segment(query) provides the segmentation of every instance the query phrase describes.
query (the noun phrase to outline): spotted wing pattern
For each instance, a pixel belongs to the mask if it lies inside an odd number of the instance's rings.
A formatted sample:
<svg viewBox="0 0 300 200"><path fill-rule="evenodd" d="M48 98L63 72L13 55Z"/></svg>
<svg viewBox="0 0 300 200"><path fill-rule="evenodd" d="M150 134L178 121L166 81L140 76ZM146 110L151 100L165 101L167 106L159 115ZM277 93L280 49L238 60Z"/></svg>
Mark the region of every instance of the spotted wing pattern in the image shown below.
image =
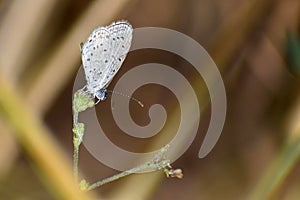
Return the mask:
<svg viewBox="0 0 300 200"><path fill-rule="evenodd" d="M82 57L82 61L87 82L87 90L94 95L99 91L105 89L113 78L120 68L122 64L125 59L131 45L133 29L131 25L126 21L119 21L111 24L105 27L98 27L91 33L86 42L82 45L81 49Z"/></svg>

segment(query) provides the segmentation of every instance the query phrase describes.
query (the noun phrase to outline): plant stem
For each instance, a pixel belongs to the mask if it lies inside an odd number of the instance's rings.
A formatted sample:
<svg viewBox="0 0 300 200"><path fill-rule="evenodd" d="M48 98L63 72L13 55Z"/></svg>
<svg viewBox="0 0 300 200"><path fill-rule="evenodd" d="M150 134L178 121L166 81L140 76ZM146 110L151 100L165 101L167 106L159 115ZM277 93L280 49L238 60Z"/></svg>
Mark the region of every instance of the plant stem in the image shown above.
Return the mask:
<svg viewBox="0 0 300 200"><path fill-rule="evenodd" d="M73 100L73 146L74 150L73 155L73 170L74 176L76 181L78 181L78 170L79 150L80 144L82 143L84 132L84 124L78 122L78 118L79 112L81 112L85 110L90 107L94 106L94 104L93 100L90 96L90 95L86 93L81 89L76 92L75 92Z"/></svg>
<svg viewBox="0 0 300 200"><path fill-rule="evenodd" d="M89 185L85 180L81 180L80 185L81 190L91 190L110 182L114 181L121 178L134 173L140 171L147 169L163 170L167 177L182 177L182 171L178 169L174 171L170 165L170 161L164 158L166 152L170 145L166 145L165 147L161 148L159 152L155 156L153 160L140 165L128 170L122 172L113 176L109 177ZM82 144L84 133L84 124L78 122L78 117L79 113L89 108L94 106L94 98L88 93L84 92L84 88L75 92L73 100L73 145L74 149L73 156L73 170L74 176L76 181L78 181L78 171L79 149L81 142Z"/></svg>
<svg viewBox="0 0 300 200"><path fill-rule="evenodd" d="M78 160L79 156L79 145L74 145L73 160L73 170L74 176L76 181L78 181L78 162L79 158Z"/></svg>
<svg viewBox="0 0 300 200"><path fill-rule="evenodd" d="M87 190L91 190L101 186L105 184L119 179L137 172L140 171L147 169L151 169L155 168L159 170L166 167L167 166L169 166L169 161L167 160L163 160L158 163L154 162L156 161L151 161L135 167L117 174L110 177L106 178L94 183L87 188Z"/></svg>
<svg viewBox="0 0 300 200"><path fill-rule="evenodd" d="M263 199L270 199L276 190L283 182L291 171L292 169L299 160L300 156L300 136L293 141L288 142L287 144L282 150L278 157L271 164L266 171L266 172L259 183L254 190L248 199L250 200Z"/></svg>

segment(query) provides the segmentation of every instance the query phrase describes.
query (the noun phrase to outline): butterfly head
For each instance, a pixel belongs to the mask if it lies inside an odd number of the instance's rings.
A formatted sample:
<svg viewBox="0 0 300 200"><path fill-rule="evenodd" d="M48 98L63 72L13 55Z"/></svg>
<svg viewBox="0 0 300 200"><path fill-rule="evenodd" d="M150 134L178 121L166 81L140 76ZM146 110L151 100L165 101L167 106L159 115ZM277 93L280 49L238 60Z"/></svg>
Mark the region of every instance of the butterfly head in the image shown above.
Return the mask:
<svg viewBox="0 0 300 200"><path fill-rule="evenodd" d="M95 97L100 101L101 101L105 100L108 94L106 89L102 90L99 90L99 91L95 93Z"/></svg>

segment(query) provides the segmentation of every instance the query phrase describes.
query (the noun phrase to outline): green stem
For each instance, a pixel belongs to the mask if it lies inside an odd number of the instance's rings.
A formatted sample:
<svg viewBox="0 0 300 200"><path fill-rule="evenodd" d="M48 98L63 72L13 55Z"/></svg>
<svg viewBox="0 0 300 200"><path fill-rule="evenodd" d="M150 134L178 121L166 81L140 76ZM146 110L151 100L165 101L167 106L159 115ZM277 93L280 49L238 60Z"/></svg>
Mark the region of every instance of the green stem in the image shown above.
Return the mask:
<svg viewBox="0 0 300 200"><path fill-rule="evenodd" d="M79 145L75 145L74 143L73 161L73 170L74 176L76 181L78 181L78 168L79 152Z"/></svg>
<svg viewBox="0 0 300 200"><path fill-rule="evenodd" d="M76 134L74 134L73 137L73 149L74 147L73 156L73 173L76 181L78 181L78 168L79 152L79 145L77 145L76 141L75 143L76 139ZM78 123L78 112L75 112L74 110L73 117L73 128L75 128Z"/></svg>
<svg viewBox="0 0 300 200"><path fill-rule="evenodd" d="M135 167L117 174L110 177L106 178L94 183L87 187L87 190L91 190L101 186L103 185L119 179L137 172L147 169L151 169L156 168L154 169L160 170L170 165L168 160L163 160L158 163L154 162L156 161L151 161L141 165Z"/></svg>
<svg viewBox="0 0 300 200"><path fill-rule="evenodd" d="M78 181L78 168L79 152L79 148L83 138L84 132L84 124L78 122L78 117L79 113L85 110L90 107L94 106L94 104L93 100L90 96L90 95L84 92L81 89L76 92L75 92L73 100L73 146L74 150L73 155L73 170L74 176L76 181Z"/></svg>
<svg viewBox="0 0 300 200"><path fill-rule="evenodd" d="M73 100L73 145L74 149L73 156L73 170L74 176L76 181L78 181L78 171L79 149L80 145L82 142L84 134L84 124L78 122L78 117L79 113L89 108L94 106L94 98L89 94L85 92L82 89L75 92ZM164 158L166 152L169 147L169 144L164 147L156 154L154 160L150 161L138 166L115 175L104 179L90 185L84 180L81 180L80 185L81 190L91 190L103 185L134 173L140 171L147 169L151 169L162 170L166 173L168 177L173 175L175 171L178 173L178 171L174 170L170 167L169 160L165 159Z"/></svg>
<svg viewBox="0 0 300 200"><path fill-rule="evenodd" d="M266 199L270 198L283 182L291 171L291 170L299 160L300 156L300 136L293 141L289 142L283 149L279 156L274 161L267 170L265 174L260 182L254 190L250 197L247 199L251 200Z"/></svg>

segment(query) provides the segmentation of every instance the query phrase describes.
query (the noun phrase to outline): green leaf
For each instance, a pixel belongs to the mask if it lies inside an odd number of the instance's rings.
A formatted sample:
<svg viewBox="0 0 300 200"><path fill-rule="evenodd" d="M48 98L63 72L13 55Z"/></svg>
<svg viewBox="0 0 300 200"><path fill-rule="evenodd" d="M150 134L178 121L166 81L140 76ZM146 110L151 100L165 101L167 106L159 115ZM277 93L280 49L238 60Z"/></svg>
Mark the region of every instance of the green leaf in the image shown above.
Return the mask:
<svg viewBox="0 0 300 200"><path fill-rule="evenodd" d="M298 75L300 75L300 39L298 35L292 33L288 33L286 43L286 56L288 64L289 67L292 72Z"/></svg>

